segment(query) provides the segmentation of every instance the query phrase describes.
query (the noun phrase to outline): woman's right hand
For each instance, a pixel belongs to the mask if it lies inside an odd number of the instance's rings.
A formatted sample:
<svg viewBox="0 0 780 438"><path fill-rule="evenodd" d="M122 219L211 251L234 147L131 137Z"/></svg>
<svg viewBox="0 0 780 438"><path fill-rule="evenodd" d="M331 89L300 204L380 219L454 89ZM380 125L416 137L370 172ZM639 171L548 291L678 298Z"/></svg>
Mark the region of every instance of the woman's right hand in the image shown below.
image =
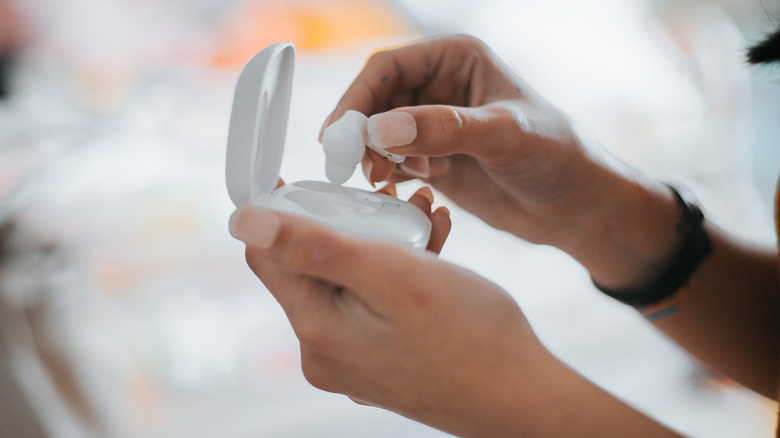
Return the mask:
<svg viewBox="0 0 780 438"><path fill-rule="evenodd" d="M431 184L459 204L495 227L535 242L549 243L558 223L566 219L591 191L598 190L599 182L594 176L596 165L586 146L565 115L546 101L510 70L480 41L471 37L459 35L441 39L428 40L394 50L379 52L373 56L345 94L329 118L325 126L341 117L346 110L353 109L369 116L369 134L375 145L409 157L398 167L370 150L363 160L364 170L371 182L387 179L398 181L417 177Z"/></svg>
<svg viewBox="0 0 780 438"><path fill-rule="evenodd" d="M597 144L583 136L560 110L550 104L507 67L484 43L470 36L456 35L422 42L374 54L343 96L322 129L338 119L350 108L369 116L368 130L372 143L395 154L407 155L406 161L397 166L369 149L363 159L364 171L372 183L386 179L395 182L418 177L494 227L529 241L557 246L575 256L602 285L616 287L638 282L674 249L675 235L660 240L658 231L673 230L677 215L676 204L665 186L638 174L605 153ZM636 210L636 219L625 208Z"/></svg>

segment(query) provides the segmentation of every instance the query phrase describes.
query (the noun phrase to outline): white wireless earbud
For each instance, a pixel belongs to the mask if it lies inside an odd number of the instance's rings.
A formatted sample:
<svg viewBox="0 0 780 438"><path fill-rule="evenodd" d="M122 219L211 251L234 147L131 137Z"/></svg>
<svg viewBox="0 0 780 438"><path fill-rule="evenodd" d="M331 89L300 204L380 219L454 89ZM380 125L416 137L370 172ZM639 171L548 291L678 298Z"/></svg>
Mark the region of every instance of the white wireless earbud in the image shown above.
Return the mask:
<svg viewBox="0 0 780 438"><path fill-rule="evenodd" d="M341 185L349 179L354 172L356 166L360 162L364 152L364 148L368 147L389 160L396 163L404 162L404 155L391 154L384 150L373 145L369 137L366 129L368 118L360 112L348 109L342 117L325 129L322 138L322 144L326 158L325 164L327 177L330 182Z"/></svg>
<svg viewBox="0 0 780 438"><path fill-rule="evenodd" d="M348 110L344 115L325 130L322 137L322 144L326 159L325 164L326 176L330 182L341 185L350 178L364 153L367 135L366 127L367 117L361 113L353 110Z"/></svg>

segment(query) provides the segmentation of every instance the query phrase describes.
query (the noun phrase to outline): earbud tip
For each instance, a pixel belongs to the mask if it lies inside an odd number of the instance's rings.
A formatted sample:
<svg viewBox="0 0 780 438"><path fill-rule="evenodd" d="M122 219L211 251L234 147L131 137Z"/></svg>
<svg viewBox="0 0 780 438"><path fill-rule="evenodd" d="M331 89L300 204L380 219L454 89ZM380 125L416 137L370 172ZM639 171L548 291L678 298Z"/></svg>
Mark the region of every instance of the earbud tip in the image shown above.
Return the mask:
<svg viewBox="0 0 780 438"><path fill-rule="evenodd" d="M352 175L354 173L355 167L348 167L340 166L335 164L330 161L326 160L325 167L326 175L328 179L331 183L341 185L345 183Z"/></svg>

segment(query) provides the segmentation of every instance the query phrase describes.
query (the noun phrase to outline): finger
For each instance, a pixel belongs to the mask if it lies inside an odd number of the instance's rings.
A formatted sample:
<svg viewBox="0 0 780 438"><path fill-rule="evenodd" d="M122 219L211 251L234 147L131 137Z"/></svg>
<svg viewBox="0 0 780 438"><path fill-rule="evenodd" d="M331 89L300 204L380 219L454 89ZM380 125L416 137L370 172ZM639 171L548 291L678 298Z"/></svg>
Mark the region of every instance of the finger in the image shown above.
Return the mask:
<svg viewBox="0 0 780 438"><path fill-rule="evenodd" d="M362 71L354 80L332 112L326 119L323 129L333 121L337 120L350 108L367 115L386 111L395 107L414 105L422 103L445 103L463 105L474 104L468 100L470 93L462 93L463 89L467 88L477 65L484 65L486 61L495 57L487 46L476 38L464 35L453 35L448 37L430 38L399 48L376 52L368 60ZM427 96L427 102L420 102L421 94ZM426 93L419 93L422 88L426 88Z"/></svg>
<svg viewBox="0 0 780 438"><path fill-rule="evenodd" d="M386 159L371 149L367 149L361 161L364 174L366 178L373 187L376 182L383 181L391 174L396 167L396 164Z"/></svg>
<svg viewBox="0 0 780 438"><path fill-rule="evenodd" d="M432 192L430 188L425 186L416 191L410 198L408 202L413 205L414 205L429 216L431 211L431 206L433 202L433 196Z"/></svg>
<svg viewBox="0 0 780 438"><path fill-rule="evenodd" d="M427 249L432 252L438 254L440 253L451 229L450 215L449 210L444 207L438 208L435 212L431 212L431 206L433 202L433 195L430 187L424 186L417 191L408 201L417 207L425 213L431 221L432 225L432 230Z"/></svg>
<svg viewBox="0 0 780 438"><path fill-rule="evenodd" d="M420 156L413 156L411 157L407 157L404 162L398 164L398 168L407 175L413 176L422 180L426 180L431 176L430 167L430 157Z"/></svg>
<svg viewBox="0 0 780 438"><path fill-rule="evenodd" d="M279 178L279 179L276 186L277 189L281 187L285 184L282 178Z"/></svg>
<svg viewBox="0 0 780 438"><path fill-rule="evenodd" d="M426 78L426 74L430 75L432 70L431 61L431 56L435 51L423 44L417 44L394 50L388 50L377 52L370 57L363 69L348 88L332 112L328 115L319 136L332 121L338 120L347 110L352 109L367 115L377 112L375 108L382 106L385 101L395 93L414 89L409 84L412 76L418 79L414 83ZM411 100L402 104L407 105L412 104Z"/></svg>
<svg viewBox="0 0 780 438"><path fill-rule="evenodd" d="M427 156L440 157L460 153L471 155L489 161L499 160L507 151L506 145L523 134L521 126L521 116L517 114L517 110L510 110L503 102L480 107L472 108L441 105L432 105L398 108L389 113L375 114L368 119L373 128L369 132L372 143L393 153L410 156ZM416 133L413 140L408 141L408 136L398 135L398 131L412 131ZM403 112L411 116L402 118L388 116L395 112Z"/></svg>
<svg viewBox="0 0 780 438"><path fill-rule="evenodd" d="M372 295L390 283L400 290L413 288L410 278L419 276L398 276L397 272L417 272L428 264L425 252L389 242L368 240L346 235L307 219L291 215L246 206L238 209L231 218L230 231L233 236L256 249L263 257L289 271L343 286L360 294ZM392 301L392 294L381 297Z"/></svg>
<svg viewBox="0 0 780 438"><path fill-rule="evenodd" d="M374 187L377 182L384 181L399 182L415 178L427 181L431 175L431 170L430 157L407 157L404 162L396 164L384 158L372 150L367 150L362 161L363 171L366 178ZM403 177L399 179L390 179L397 169Z"/></svg>
<svg viewBox="0 0 780 438"><path fill-rule="evenodd" d="M432 229L431 234L427 248L427 250L436 254L440 253L447 239L452 227L449 210L445 207L442 206L437 209L431 214L430 218L432 225Z"/></svg>
<svg viewBox="0 0 780 438"><path fill-rule="evenodd" d="M464 161L472 165L476 164L475 159L464 154L458 155L443 157L433 157L415 156L407 157L405 161L396 165L395 169L385 180L396 184L413 179L419 179L427 183L433 183L439 176L446 175L452 172L453 167L465 165Z"/></svg>
<svg viewBox="0 0 780 438"><path fill-rule="evenodd" d="M414 179L414 177L409 175L404 174L404 173L399 170L397 170L394 172L386 179L389 183L398 184Z"/></svg>
<svg viewBox="0 0 780 438"><path fill-rule="evenodd" d="M382 188L378 190L377 189L377 193L382 193L390 196L397 197L397 192L396 185L393 183L388 183Z"/></svg>

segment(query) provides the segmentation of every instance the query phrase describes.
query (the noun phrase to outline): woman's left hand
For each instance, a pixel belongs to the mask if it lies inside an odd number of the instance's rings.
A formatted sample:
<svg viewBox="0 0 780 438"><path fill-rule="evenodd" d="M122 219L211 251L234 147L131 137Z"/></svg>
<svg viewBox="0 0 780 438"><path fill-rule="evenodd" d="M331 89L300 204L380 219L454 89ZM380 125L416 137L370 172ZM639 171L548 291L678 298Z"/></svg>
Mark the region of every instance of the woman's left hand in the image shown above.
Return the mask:
<svg viewBox="0 0 780 438"><path fill-rule="evenodd" d="M309 220L287 214L248 207L239 208L231 219L231 234L247 244L246 255L249 265L283 307L300 341L303 373L309 382L320 389L345 394L357 402L386 408L457 434L489 426L506 397L506 389L514 377L535 368L534 354L545 352L514 300L496 285L468 271L440 260L437 255L449 231L449 214L443 209L430 213L432 199L429 189L424 188L409 200L429 214L434 225L428 252L397 244L363 239L342 234Z"/></svg>

